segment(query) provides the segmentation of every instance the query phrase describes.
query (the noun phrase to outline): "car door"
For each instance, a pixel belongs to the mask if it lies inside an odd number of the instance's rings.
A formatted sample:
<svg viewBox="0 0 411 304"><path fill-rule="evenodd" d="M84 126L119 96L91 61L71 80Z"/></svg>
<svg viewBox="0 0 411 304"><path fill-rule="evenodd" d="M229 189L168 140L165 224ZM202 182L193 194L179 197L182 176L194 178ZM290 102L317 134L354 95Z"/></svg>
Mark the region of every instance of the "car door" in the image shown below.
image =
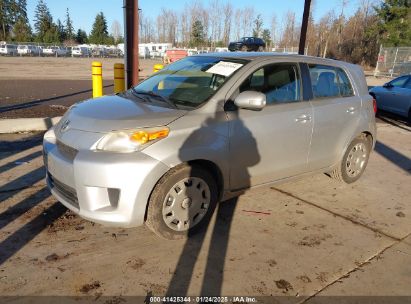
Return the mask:
<svg viewBox="0 0 411 304"><path fill-rule="evenodd" d="M300 174L306 170L308 153L312 130L312 111L310 103L302 98L302 90L301 75L298 63L274 63L262 65L257 68L245 78L226 104L230 135L230 186L232 190L237 190ZM266 95L267 105L260 111L239 109L234 106L233 101L238 94L247 91L259 91Z"/></svg>
<svg viewBox="0 0 411 304"><path fill-rule="evenodd" d="M328 167L337 163L340 159L342 152L352 137L358 125L360 119L361 105L361 97L355 94L354 87L346 71L341 68L332 66L317 64L308 64L313 94L313 98L311 102L313 109L313 117L314 125L310 151L308 159L308 166L311 171L317 170Z"/></svg>
<svg viewBox="0 0 411 304"><path fill-rule="evenodd" d="M397 107L398 106L396 101L398 98L397 96L401 93L401 89L408 80L408 76L401 76L384 85L377 93L377 103L379 108L386 111L394 113L401 114L400 113Z"/></svg>
<svg viewBox="0 0 411 304"><path fill-rule="evenodd" d="M411 103L411 76L405 76L406 80L402 86L394 87L394 91L392 99L390 101L390 106L393 112L394 112L402 116L408 117L410 107Z"/></svg>

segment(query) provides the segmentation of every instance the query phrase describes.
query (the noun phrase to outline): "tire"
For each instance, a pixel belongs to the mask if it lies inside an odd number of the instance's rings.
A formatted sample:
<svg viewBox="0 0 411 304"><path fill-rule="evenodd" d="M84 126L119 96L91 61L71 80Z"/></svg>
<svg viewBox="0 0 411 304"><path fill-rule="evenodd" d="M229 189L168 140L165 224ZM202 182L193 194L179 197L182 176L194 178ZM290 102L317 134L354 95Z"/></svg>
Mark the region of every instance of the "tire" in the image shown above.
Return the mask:
<svg viewBox="0 0 411 304"><path fill-rule="evenodd" d="M247 46L245 45L243 45L240 49L240 51L247 52L248 50Z"/></svg>
<svg viewBox="0 0 411 304"><path fill-rule="evenodd" d="M364 134L356 138L351 142L346 151L341 162L329 174L332 178L345 183L349 184L354 182L358 180L364 172L368 162L369 156L371 149L371 143Z"/></svg>
<svg viewBox="0 0 411 304"><path fill-rule="evenodd" d="M172 240L179 239L184 239L206 227L216 206L218 198L218 190L216 182L212 175L206 170L198 166L193 166L183 165L172 169L161 178L155 187L150 197L148 205L146 224L154 233L166 239ZM190 224L188 220L192 216L192 223Z"/></svg>
<svg viewBox="0 0 411 304"><path fill-rule="evenodd" d="M258 48L258 52L263 52L264 50L263 46L259 46Z"/></svg>

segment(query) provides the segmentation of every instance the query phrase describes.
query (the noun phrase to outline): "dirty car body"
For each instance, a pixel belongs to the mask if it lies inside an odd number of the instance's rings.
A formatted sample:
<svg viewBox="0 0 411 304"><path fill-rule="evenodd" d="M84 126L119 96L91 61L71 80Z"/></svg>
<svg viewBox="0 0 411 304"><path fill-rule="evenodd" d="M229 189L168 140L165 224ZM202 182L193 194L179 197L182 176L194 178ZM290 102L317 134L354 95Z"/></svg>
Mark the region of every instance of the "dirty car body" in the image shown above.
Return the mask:
<svg viewBox="0 0 411 304"><path fill-rule="evenodd" d="M319 172L334 172L346 168L342 175L344 182L354 182L365 169L367 157L375 142L376 135L372 98L368 93L363 72L358 66L336 61L296 55L276 55L261 53L215 53L188 57L170 65L130 90L120 94L80 102L70 108L57 125L45 134L43 146L48 185L53 195L68 208L86 219L108 225L131 227L142 225L147 219L155 232L168 238L185 233L207 217L213 201L227 199L249 188Z"/></svg>

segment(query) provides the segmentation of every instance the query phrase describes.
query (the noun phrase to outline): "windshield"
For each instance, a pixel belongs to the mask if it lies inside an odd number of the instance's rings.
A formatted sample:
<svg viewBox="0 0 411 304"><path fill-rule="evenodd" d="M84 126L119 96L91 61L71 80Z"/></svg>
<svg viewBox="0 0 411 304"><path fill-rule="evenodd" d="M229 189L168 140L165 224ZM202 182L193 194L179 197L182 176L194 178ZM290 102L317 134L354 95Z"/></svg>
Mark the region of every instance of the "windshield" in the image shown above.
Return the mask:
<svg viewBox="0 0 411 304"><path fill-rule="evenodd" d="M230 58L208 57L202 56L195 56L182 59L170 65L166 68L158 72L132 89L137 94L141 92L151 93L152 96L158 95L172 103L177 107L184 107L195 108L206 102L226 81L230 77L244 65L247 61Z"/></svg>

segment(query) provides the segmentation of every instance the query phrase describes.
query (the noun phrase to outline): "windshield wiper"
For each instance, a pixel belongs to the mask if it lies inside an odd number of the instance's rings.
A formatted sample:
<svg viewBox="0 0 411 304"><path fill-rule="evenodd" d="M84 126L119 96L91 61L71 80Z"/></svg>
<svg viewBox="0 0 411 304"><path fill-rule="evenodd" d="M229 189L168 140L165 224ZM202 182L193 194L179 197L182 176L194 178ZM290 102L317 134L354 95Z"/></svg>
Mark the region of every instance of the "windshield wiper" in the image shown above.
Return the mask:
<svg viewBox="0 0 411 304"><path fill-rule="evenodd" d="M152 91L145 91L137 90L134 88L132 88L132 89L134 93L143 95L152 97L160 100L166 103L172 107L176 109L178 109L178 108L174 102L173 102L169 99L161 95L157 94Z"/></svg>

